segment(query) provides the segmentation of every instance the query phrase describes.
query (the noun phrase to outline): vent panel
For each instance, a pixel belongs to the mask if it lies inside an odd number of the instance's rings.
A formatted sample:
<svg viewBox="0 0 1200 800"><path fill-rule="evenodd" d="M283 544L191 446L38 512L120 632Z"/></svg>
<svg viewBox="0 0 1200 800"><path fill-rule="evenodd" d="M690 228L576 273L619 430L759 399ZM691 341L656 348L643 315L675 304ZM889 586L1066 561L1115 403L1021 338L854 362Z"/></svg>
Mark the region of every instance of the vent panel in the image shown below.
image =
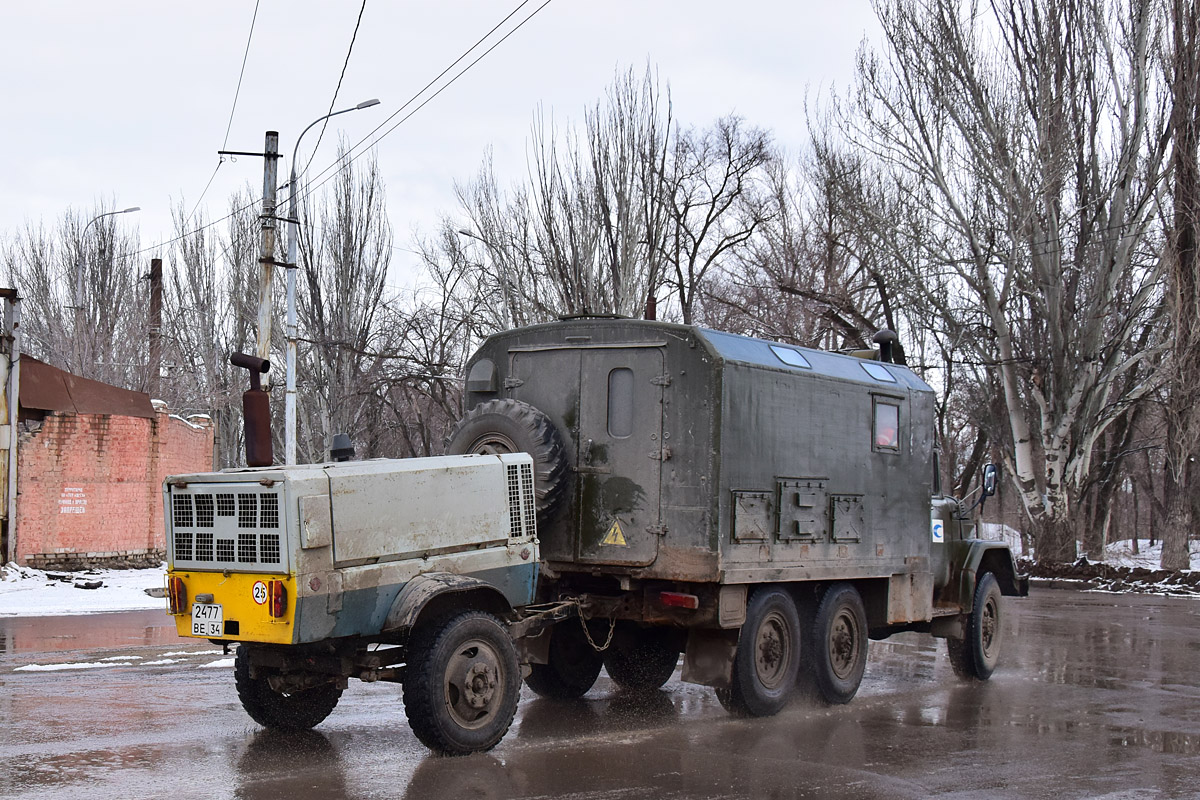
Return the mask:
<svg viewBox="0 0 1200 800"><path fill-rule="evenodd" d="M287 568L287 559L283 546L286 520L283 510L282 493L279 488L270 489L253 484L229 486L222 491L215 485L194 484L184 489L171 487L171 529L168 538L173 566L185 568L190 565L205 569L233 568L242 572L254 571L279 572Z"/></svg>

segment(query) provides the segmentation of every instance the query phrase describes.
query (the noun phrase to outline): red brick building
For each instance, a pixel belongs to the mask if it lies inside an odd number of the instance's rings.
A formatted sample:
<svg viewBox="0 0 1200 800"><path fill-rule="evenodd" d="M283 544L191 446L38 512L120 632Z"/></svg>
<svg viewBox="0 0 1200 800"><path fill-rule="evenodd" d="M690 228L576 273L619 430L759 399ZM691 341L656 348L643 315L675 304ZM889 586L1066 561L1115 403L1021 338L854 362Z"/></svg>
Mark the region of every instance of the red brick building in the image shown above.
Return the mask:
<svg viewBox="0 0 1200 800"><path fill-rule="evenodd" d="M180 418L169 414L164 404L150 401L150 396L83 379L24 356L21 360L16 515L15 537L10 530L10 550L19 564L38 567L72 567L93 564L158 564L165 550L161 484L168 474L212 469L213 429L207 417Z"/></svg>

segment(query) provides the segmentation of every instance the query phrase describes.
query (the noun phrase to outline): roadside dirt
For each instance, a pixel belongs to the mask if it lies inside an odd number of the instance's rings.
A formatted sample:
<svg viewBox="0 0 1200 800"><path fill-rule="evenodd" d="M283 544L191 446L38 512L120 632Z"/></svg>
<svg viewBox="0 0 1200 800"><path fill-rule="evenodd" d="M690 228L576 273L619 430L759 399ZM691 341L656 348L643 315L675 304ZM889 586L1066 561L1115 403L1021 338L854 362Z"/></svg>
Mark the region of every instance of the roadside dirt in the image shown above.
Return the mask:
<svg viewBox="0 0 1200 800"><path fill-rule="evenodd" d="M1047 581L1052 585L1057 581L1070 588L1090 588L1104 591L1141 593L1178 596L1200 596L1200 571L1174 572L1141 568L1118 567L1089 561L1082 558L1071 564L1053 563L1044 564L1030 561L1020 561L1020 568L1036 580Z"/></svg>

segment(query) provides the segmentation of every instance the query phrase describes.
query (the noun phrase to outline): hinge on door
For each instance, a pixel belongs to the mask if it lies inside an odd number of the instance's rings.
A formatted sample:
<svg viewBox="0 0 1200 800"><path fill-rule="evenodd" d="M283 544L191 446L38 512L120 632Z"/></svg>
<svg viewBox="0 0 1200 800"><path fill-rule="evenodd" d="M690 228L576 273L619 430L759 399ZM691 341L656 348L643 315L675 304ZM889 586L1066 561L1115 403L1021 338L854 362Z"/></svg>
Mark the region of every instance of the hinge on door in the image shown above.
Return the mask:
<svg viewBox="0 0 1200 800"><path fill-rule="evenodd" d="M514 377L509 377L505 379L503 384L505 389L513 389L521 387L524 383L524 380Z"/></svg>
<svg viewBox="0 0 1200 800"><path fill-rule="evenodd" d="M672 457L672 452L670 447L664 447L659 451L648 453L648 457L653 460L666 461Z"/></svg>
<svg viewBox="0 0 1200 800"><path fill-rule="evenodd" d="M670 374L665 374L651 379L650 383L653 385L666 387L670 385L672 380Z"/></svg>
<svg viewBox="0 0 1200 800"><path fill-rule="evenodd" d="M668 530L667 526L663 524L656 524L647 526L645 530L649 533L660 536L664 536L667 534Z"/></svg>

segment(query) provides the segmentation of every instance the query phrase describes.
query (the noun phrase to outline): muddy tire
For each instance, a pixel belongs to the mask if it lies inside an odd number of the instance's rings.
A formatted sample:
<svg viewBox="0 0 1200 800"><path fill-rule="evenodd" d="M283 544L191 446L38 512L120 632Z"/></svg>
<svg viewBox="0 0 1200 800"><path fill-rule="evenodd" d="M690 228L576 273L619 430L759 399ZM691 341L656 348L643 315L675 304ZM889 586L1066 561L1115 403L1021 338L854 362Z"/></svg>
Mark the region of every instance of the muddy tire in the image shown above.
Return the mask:
<svg viewBox="0 0 1200 800"><path fill-rule="evenodd" d="M604 666L611 679L623 689L631 691L646 692L659 689L670 679L677 665L680 651L667 630L659 628L631 628L624 631L619 631L610 648L603 653Z"/></svg>
<svg viewBox="0 0 1200 800"><path fill-rule="evenodd" d="M1002 641L1001 591L995 576L988 571L979 576L976 586L972 612L967 616L965 638L961 640L947 639L947 650L950 662L956 674L964 678L974 680L987 680L993 673L998 662Z"/></svg>
<svg viewBox="0 0 1200 800"><path fill-rule="evenodd" d="M727 710L738 715L762 717L776 714L787 704L795 688L801 653L801 631L796 604L788 592L778 587L758 590L751 596L747 609L746 621L741 629L734 661L732 682L730 688L717 690L718 699Z"/></svg>
<svg viewBox="0 0 1200 800"><path fill-rule="evenodd" d="M559 623L552 629L547 664L530 664L530 673L525 679L526 685L541 697L560 700L576 699L584 695L594 684L599 674L603 661L602 653L596 651L587 640L577 618Z"/></svg>
<svg viewBox="0 0 1200 800"><path fill-rule="evenodd" d="M848 703L857 693L865 670L868 642L865 610L859 593L850 583L838 583L829 587L818 604L807 636L806 665L811 683L818 699L832 705Z"/></svg>
<svg viewBox="0 0 1200 800"><path fill-rule="evenodd" d="M460 755L489 750L503 738L514 718L520 691L520 670L513 641L498 619L487 612L468 611L438 622L419 627L409 641L403 688L404 707L411 727L418 739L433 751L447 755Z"/></svg>
<svg viewBox="0 0 1200 800"><path fill-rule="evenodd" d="M271 688L267 677L261 674L255 677L250 674L250 648L245 645L239 645L235 656L234 677L238 696L244 709L255 722L270 730L289 731L309 730L324 720L335 709L343 690L333 682L296 692L280 693Z"/></svg>
<svg viewBox="0 0 1200 800"><path fill-rule="evenodd" d="M569 470L567 455L561 436L547 416L530 404L510 399L499 399L484 402L469 411L448 438L446 450L447 454L499 454L525 452L533 456L538 526L552 519L566 498Z"/></svg>

